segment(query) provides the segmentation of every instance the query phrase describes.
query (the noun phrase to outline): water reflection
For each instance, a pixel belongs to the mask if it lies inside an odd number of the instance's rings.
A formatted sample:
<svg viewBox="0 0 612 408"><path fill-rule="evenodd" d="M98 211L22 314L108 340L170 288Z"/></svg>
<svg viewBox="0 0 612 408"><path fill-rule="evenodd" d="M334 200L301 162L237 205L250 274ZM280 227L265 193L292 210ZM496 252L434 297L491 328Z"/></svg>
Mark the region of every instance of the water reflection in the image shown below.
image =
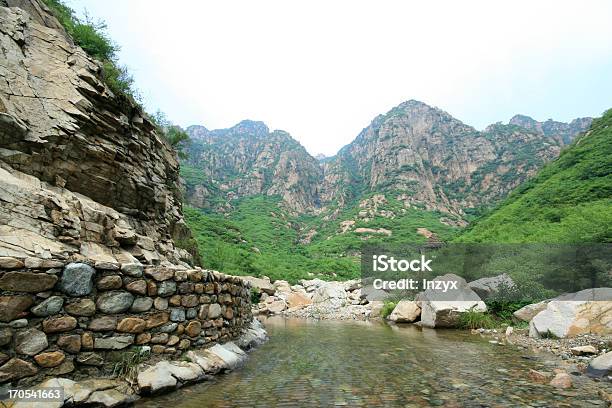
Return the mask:
<svg viewBox="0 0 612 408"><path fill-rule="evenodd" d="M556 363L541 356L536 359L523 359L521 352L513 347L495 345L470 334L449 330L422 329L412 326L391 326L378 322L344 322L289 319L274 317L265 321L271 340L252 354L246 366L232 373L220 376L209 382L189 387L168 395L139 403L141 407L229 407L375 406L396 407L416 407L439 406L453 407L562 406L572 407L593 406L605 406L598 396L596 386L611 388L609 384L597 384L585 378L575 377L575 383L585 385L569 391L557 390L549 386L531 383L526 375L530 368L549 370Z"/></svg>

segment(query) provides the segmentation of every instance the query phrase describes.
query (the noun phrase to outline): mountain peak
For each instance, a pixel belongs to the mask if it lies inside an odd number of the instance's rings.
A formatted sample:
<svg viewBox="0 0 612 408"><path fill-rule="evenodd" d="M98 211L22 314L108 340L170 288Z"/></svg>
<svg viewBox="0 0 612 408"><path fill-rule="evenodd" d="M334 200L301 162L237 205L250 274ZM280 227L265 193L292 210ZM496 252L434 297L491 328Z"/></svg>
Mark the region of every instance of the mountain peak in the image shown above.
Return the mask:
<svg viewBox="0 0 612 408"><path fill-rule="evenodd" d="M237 124L230 129L231 133L244 134L250 134L256 136L263 136L271 133L268 127L263 121L243 120Z"/></svg>

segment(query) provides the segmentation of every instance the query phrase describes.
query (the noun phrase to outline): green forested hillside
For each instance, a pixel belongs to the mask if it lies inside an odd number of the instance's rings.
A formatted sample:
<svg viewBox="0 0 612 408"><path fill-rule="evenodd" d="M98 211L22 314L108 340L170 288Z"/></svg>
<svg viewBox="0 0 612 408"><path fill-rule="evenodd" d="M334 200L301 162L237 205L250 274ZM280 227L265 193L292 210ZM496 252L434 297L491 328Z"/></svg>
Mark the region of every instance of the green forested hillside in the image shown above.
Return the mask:
<svg viewBox="0 0 612 408"><path fill-rule="evenodd" d="M513 192L503 203L486 215L475 221L472 227L458 237L457 241L468 242L514 243L535 242L559 243L596 242L612 242L612 110L608 110L601 118L594 120L590 130L562 152L559 158L545 166L536 176Z"/></svg>
<svg viewBox="0 0 612 408"><path fill-rule="evenodd" d="M425 242L425 237L417 233L417 228L425 228L444 240L453 236L455 229L440 222L441 213L413 208L405 209L400 201L390 197L381 203L364 218L363 211L357 204L343 211L336 217L325 217L310 215L293 215L280 206L280 197L255 196L233 201L232 210L224 215L189 207L185 208L186 220L196 237L204 266L237 275L266 275L273 279L284 279L294 282L300 279L314 276L324 279L351 279L359 276L359 252L363 243L394 243Z"/></svg>

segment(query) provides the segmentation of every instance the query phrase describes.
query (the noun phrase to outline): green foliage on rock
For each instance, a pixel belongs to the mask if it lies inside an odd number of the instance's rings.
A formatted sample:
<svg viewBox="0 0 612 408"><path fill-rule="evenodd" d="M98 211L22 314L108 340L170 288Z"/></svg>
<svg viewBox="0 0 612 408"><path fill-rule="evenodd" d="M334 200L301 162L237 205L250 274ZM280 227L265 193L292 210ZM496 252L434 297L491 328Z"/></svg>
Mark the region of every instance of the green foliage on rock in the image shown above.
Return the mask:
<svg viewBox="0 0 612 408"><path fill-rule="evenodd" d="M187 158L185 151L190 141L189 137L185 131L168 120L165 114L159 110L157 112L149 116L158 129L161 134L175 151L181 159Z"/></svg>
<svg viewBox="0 0 612 408"><path fill-rule="evenodd" d="M108 86L114 93L137 99L137 93L133 86L133 79L126 67L119 64L117 58L117 53L120 47L110 39L106 31L107 27L105 23L101 21L96 22L86 15L84 21L76 17L74 10L57 0L42 0L45 4L53 13L60 23L78 46L80 46L88 55L102 63L103 75L105 81Z"/></svg>
<svg viewBox="0 0 612 408"><path fill-rule="evenodd" d="M511 242L516 243L535 242L558 243L612 242L612 109L599 118L593 121L590 131L576 140L573 144L563 151L558 159L548 164L533 178L519 187L498 207L480 218L464 233L457 240L463 242Z"/></svg>
<svg viewBox="0 0 612 408"><path fill-rule="evenodd" d="M382 318L387 318L393 311L397 305L397 302L390 301L386 301L383 306L380 313Z"/></svg>

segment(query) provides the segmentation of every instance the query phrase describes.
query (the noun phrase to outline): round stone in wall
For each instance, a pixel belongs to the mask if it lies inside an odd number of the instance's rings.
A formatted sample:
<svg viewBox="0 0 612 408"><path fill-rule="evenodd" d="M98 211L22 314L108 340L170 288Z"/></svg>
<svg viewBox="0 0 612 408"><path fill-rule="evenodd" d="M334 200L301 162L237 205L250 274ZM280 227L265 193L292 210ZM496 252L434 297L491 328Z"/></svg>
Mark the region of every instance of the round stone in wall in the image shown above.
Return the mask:
<svg viewBox="0 0 612 408"><path fill-rule="evenodd" d="M31 310L33 314L40 317L44 317L56 314L60 311L63 305L63 299L59 296L51 296L38 305L32 308Z"/></svg>
<svg viewBox="0 0 612 408"><path fill-rule="evenodd" d="M15 338L15 351L18 353L33 356L45 349L48 345L47 337L45 333L36 329L30 329L24 331L18 332Z"/></svg>
<svg viewBox="0 0 612 408"><path fill-rule="evenodd" d="M120 291L112 291L103 293L98 299L96 303L98 310L103 313L112 314L121 313L127 311L131 307L134 300L134 296L128 292Z"/></svg>
<svg viewBox="0 0 612 408"><path fill-rule="evenodd" d="M70 296L84 296L90 294L93 288L93 278L95 274L95 270L89 265L82 263L69 263L64 269L59 283L59 287L62 292Z"/></svg>

